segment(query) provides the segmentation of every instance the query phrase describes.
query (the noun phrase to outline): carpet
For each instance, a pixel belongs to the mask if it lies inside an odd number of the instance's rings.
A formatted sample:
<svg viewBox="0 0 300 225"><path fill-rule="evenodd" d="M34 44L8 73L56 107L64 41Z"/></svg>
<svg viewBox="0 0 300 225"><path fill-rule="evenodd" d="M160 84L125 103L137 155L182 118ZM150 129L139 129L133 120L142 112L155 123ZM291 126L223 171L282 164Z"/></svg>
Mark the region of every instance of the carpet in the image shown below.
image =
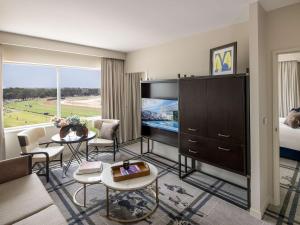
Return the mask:
<svg viewBox="0 0 300 225"><path fill-rule="evenodd" d="M282 225L283 224L300 224L300 204L299 199L300 195L300 162L292 160L281 158L280 161L280 191L281 205L277 206L270 205L267 210L265 214L263 219L270 222L272 224Z"/></svg>
<svg viewBox="0 0 300 225"><path fill-rule="evenodd" d="M133 224L144 225L192 225L201 224L206 225L229 224L263 224L263 222L250 216L248 212L230 204L209 193L203 191L200 187L210 188L211 192L221 194L230 199L244 204L246 196L245 190L235 187L224 182L201 173L196 172L188 177L188 182L178 179L178 163L163 159L155 155L147 155L142 159L158 167L159 173L159 197L160 201L159 206L153 215L147 218ZM121 223L108 220L106 216L106 204L105 187L100 184L92 185L87 188L87 198L88 208L83 208L75 205L72 200L73 194L81 185L73 180L72 175L78 165L75 161L71 166L66 176L62 176L62 169L57 165L52 166L50 176L50 180L47 184L42 176L41 179L52 198L63 214L69 224L85 224L116 225ZM140 217L149 211L154 203L154 198L149 194L149 190L145 189L144 190L133 192L110 192L111 197L110 206L111 204L110 212L112 216L124 219ZM116 157L116 161L121 161L127 159L137 158L138 154L134 150L140 143L138 143L121 147ZM106 153L96 155L92 155L92 159L112 163L112 154ZM78 193L78 200L83 202L83 193Z"/></svg>

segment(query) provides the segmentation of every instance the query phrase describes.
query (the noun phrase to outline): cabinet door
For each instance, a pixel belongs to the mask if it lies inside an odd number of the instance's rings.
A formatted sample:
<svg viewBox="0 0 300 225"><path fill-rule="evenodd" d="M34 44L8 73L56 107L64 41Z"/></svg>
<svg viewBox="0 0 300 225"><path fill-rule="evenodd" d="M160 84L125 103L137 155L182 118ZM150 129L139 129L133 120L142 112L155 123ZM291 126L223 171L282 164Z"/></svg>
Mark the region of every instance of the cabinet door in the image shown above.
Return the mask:
<svg viewBox="0 0 300 225"><path fill-rule="evenodd" d="M206 81L203 79L181 79L179 82L179 100L180 128L181 132L188 133L194 135L207 136L206 113Z"/></svg>
<svg viewBox="0 0 300 225"><path fill-rule="evenodd" d="M211 79L207 80L207 110L208 132L208 136L216 139L240 144L244 144L245 140L245 85L243 77L237 78L225 78L219 78Z"/></svg>

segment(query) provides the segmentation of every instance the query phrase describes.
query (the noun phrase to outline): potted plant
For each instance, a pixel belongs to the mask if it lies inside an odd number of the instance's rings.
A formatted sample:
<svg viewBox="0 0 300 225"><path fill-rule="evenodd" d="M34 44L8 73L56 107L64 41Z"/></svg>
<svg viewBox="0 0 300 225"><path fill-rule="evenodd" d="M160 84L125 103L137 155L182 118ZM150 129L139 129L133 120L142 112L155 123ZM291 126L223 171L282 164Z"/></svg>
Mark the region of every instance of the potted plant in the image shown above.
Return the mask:
<svg viewBox="0 0 300 225"><path fill-rule="evenodd" d="M86 125L86 122L81 121L79 116L75 115L73 115L66 118L67 119L59 118L55 118L51 121L53 121L55 126L59 128L60 128L60 137L63 138L67 136L70 132L71 131L75 133L77 135L75 136L83 137L88 135L88 129Z"/></svg>

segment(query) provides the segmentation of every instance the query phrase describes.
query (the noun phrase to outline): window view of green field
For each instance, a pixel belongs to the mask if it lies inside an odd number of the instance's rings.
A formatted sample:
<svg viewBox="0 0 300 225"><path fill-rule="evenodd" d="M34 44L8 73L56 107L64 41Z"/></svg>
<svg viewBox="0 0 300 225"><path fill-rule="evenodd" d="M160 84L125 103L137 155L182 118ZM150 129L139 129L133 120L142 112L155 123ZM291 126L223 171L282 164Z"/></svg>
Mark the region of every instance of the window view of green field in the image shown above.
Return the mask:
<svg viewBox="0 0 300 225"><path fill-rule="evenodd" d="M4 99L4 128L45 123L49 123L54 116L57 116L57 81L56 68L49 66L32 65L24 64L4 64L3 74L4 72L4 87L3 91ZM81 117L86 117L101 116L100 81L100 71L74 68L60 68L59 73L59 79L61 98L60 104L61 108L61 117L67 117L71 115L78 115Z"/></svg>

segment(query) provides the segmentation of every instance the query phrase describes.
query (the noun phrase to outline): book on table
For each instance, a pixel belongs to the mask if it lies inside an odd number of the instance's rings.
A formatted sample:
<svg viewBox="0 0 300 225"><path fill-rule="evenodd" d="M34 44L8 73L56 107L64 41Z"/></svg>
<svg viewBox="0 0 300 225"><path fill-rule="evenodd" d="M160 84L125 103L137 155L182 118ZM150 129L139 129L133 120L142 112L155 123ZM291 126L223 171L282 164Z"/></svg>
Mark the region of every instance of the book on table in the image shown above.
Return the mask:
<svg viewBox="0 0 300 225"><path fill-rule="evenodd" d="M100 161L95 161L93 162L84 162L80 165L78 170L77 173L79 175L93 173L101 172L102 170L102 162Z"/></svg>

